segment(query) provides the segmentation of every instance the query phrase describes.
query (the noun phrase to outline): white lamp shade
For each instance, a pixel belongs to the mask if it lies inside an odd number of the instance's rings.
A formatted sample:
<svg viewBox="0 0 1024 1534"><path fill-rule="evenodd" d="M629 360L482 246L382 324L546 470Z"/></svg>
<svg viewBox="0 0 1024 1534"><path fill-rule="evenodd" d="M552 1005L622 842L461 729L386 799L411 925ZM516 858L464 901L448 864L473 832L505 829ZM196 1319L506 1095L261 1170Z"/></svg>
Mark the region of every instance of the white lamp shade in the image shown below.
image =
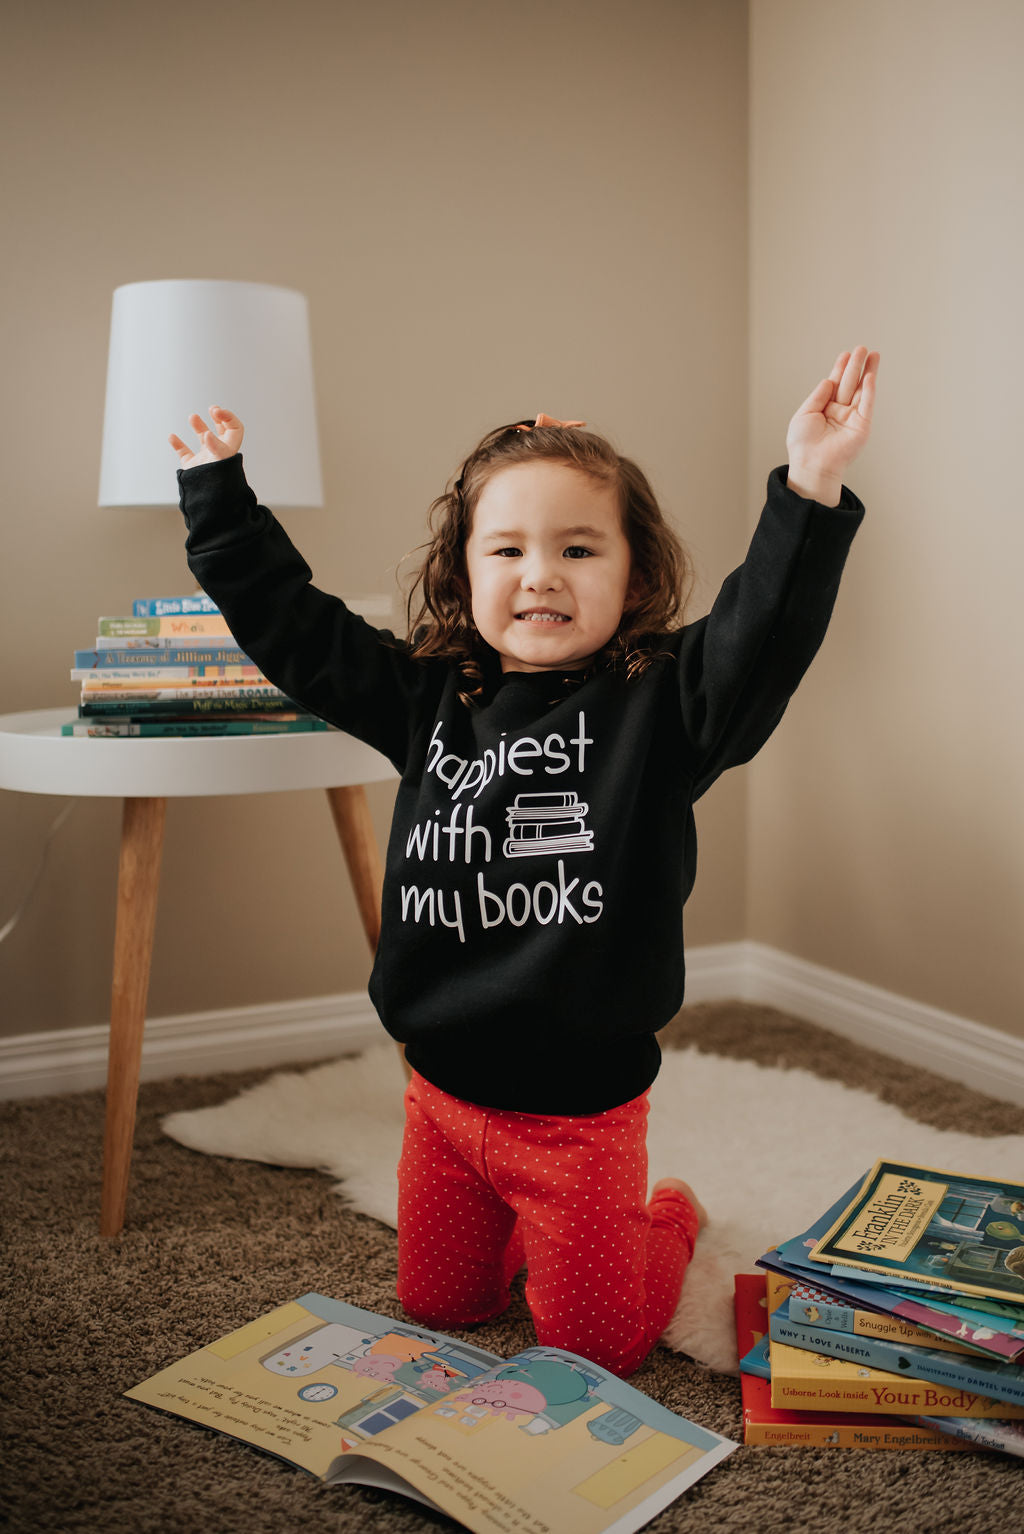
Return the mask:
<svg viewBox="0 0 1024 1534"><path fill-rule="evenodd" d="M257 283L209 280L169 280L132 283L114 290L99 495L99 506L177 506L176 456L167 439L172 431L190 443L189 415L198 411L206 420L211 404L232 409L244 423L246 476L262 502L276 508L323 505L307 300L299 291Z"/></svg>

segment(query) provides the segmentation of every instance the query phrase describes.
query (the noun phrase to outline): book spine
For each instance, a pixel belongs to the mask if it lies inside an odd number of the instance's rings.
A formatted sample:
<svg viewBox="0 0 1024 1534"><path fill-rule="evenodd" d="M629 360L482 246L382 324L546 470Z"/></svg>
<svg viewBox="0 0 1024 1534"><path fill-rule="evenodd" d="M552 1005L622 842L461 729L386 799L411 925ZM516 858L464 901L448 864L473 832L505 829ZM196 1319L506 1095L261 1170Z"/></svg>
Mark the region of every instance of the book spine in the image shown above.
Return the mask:
<svg viewBox="0 0 1024 1534"><path fill-rule="evenodd" d="M255 663L238 648L225 646L195 647L175 644L153 648L113 648L74 651L74 667L80 671L130 670L134 671L183 666L217 667L234 666L252 667Z"/></svg>
<svg viewBox="0 0 1024 1534"><path fill-rule="evenodd" d="M295 710L295 703L283 695L275 697L260 693L254 696L242 697L223 696L192 698L152 699L138 698L127 700L111 696L79 703L79 717L85 718L110 714L144 722L147 717L154 715L170 716L232 713L260 714L270 711Z"/></svg>
<svg viewBox="0 0 1024 1534"><path fill-rule="evenodd" d="M273 685L255 667L199 668L180 667L175 669L159 668L144 673L111 671L102 673L75 671L71 672L71 679L81 681L83 694L126 693L135 692L148 693L170 689L205 688L269 687Z"/></svg>
<svg viewBox="0 0 1024 1534"><path fill-rule="evenodd" d="M772 1340L806 1351L846 1360L909 1378L1010 1402L1024 1406L1024 1374L1017 1366L991 1363L974 1356L911 1346L873 1337L856 1336L818 1326L810 1327L791 1322L785 1305L771 1314L769 1326Z"/></svg>
<svg viewBox="0 0 1024 1534"><path fill-rule="evenodd" d="M178 666L148 668L142 672L137 669L108 668L100 671L75 667L70 673L71 679L83 682L87 688L99 691L125 689L149 690L184 685L221 685L254 684L267 680L256 666Z"/></svg>
<svg viewBox="0 0 1024 1534"><path fill-rule="evenodd" d="M788 1316L791 1323L842 1332L854 1336L880 1339L906 1346L931 1348L971 1355L986 1351L973 1349L969 1343L943 1333L938 1334L911 1324L897 1315L859 1309L833 1300L822 1294L804 1294L794 1291L789 1298Z"/></svg>
<svg viewBox="0 0 1024 1534"><path fill-rule="evenodd" d="M135 617L156 617L207 614L217 614L219 610L214 602L202 592L183 597L140 599L134 600L132 608Z"/></svg>
<svg viewBox="0 0 1024 1534"><path fill-rule="evenodd" d="M148 617L113 616L99 618L97 630L99 635L118 638L178 636L180 640L195 636L220 635L228 636L229 632L225 619L215 614L203 614L194 616Z"/></svg>
<svg viewBox="0 0 1024 1534"><path fill-rule="evenodd" d="M921 1422L953 1437L968 1447L992 1449L1024 1458L1024 1423L1006 1420L985 1420L956 1418L922 1417Z"/></svg>
<svg viewBox="0 0 1024 1534"><path fill-rule="evenodd" d="M873 1381L824 1380L820 1374L803 1377L789 1374L780 1380L777 1369L773 1369L771 1384L772 1407L789 1410L814 1411L862 1412L887 1415L940 1416L1003 1419L1013 1414L1014 1408L964 1390L952 1391L906 1379L893 1379L891 1385Z"/></svg>
<svg viewBox="0 0 1024 1534"><path fill-rule="evenodd" d="M895 1420L892 1429L860 1428L852 1423L774 1423L751 1420L744 1414L744 1440L745 1444L828 1447L883 1450L968 1450L974 1446L955 1437L908 1425L901 1430Z"/></svg>
<svg viewBox="0 0 1024 1534"><path fill-rule="evenodd" d="M1021 1295L1019 1289L1005 1286L996 1279L985 1285L972 1283L962 1278L948 1278L938 1273L930 1274L927 1280L915 1274L908 1274L880 1261L869 1263L865 1258L856 1262L834 1263L826 1270L832 1277L844 1281L867 1281L896 1288L912 1297L916 1296L926 1302L931 1296L948 1301L961 1297L988 1300L1019 1302Z"/></svg>
<svg viewBox="0 0 1024 1534"><path fill-rule="evenodd" d="M60 728L63 736L103 738L248 735L304 733L327 730L326 722L314 718L290 719L284 717L280 720L261 720L239 719L215 720L210 719L133 722L118 720L90 723L66 723Z"/></svg>
<svg viewBox="0 0 1024 1534"><path fill-rule="evenodd" d="M159 652L180 648L193 642L193 636L183 635L145 635L133 634L122 636L98 633L94 641L95 650L100 653L112 649L136 653L155 651ZM200 644L205 648L231 652L236 655L241 653L235 647L236 643L232 635L228 633L194 635L194 642ZM130 622L148 621L134 619Z"/></svg>
<svg viewBox="0 0 1024 1534"><path fill-rule="evenodd" d="M855 1311L851 1306L820 1300L801 1300L794 1293L790 1298L790 1317L796 1323L810 1324L829 1329L850 1332L855 1330L856 1318L866 1313Z"/></svg>
<svg viewBox="0 0 1024 1534"><path fill-rule="evenodd" d="M275 700L286 696L271 684L239 684L234 682L212 683L206 684L188 684L179 686L149 687L125 684L114 686L82 687L81 692L83 701L102 703L108 701L115 706L137 702L154 702L201 699L218 700L248 699Z"/></svg>
<svg viewBox="0 0 1024 1534"><path fill-rule="evenodd" d="M739 1360L739 1366L741 1374L754 1376L767 1380L771 1377L768 1340L766 1336L754 1344Z"/></svg>
<svg viewBox="0 0 1024 1534"><path fill-rule="evenodd" d="M961 1341L966 1346L1003 1360L1020 1361L1024 1355L1024 1330L1020 1325L999 1317L988 1317L981 1313L962 1308L959 1312L945 1312L925 1303L904 1298L899 1304L897 1313L909 1324L917 1324L946 1338Z"/></svg>

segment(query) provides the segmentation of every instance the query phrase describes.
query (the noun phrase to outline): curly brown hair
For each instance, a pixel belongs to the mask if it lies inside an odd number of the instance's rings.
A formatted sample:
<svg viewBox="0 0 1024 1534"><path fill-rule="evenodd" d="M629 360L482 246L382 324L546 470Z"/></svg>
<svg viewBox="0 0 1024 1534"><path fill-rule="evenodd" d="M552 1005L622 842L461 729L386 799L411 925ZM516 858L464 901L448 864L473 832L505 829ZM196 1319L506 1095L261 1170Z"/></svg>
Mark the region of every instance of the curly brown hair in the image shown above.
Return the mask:
<svg viewBox="0 0 1024 1534"><path fill-rule="evenodd" d="M407 599L408 638L414 658L446 658L460 670L464 684L460 697L470 705L481 693L484 644L473 623L465 553L475 507L486 482L498 471L519 463L543 460L570 465L602 484L614 486L618 493L623 529L631 550L632 568L630 592L618 631L598 659L602 665L623 667L630 678L641 675L658 655L658 637L679 627L692 581L692 563L684 545L666 522L647 478L633 461L623 456L601 435L576 427L536 426L530 420L499 427L487 434L464 461L451 487L431 504L429 515L432 537L423 547L426 556L413 576Z"/></svg>

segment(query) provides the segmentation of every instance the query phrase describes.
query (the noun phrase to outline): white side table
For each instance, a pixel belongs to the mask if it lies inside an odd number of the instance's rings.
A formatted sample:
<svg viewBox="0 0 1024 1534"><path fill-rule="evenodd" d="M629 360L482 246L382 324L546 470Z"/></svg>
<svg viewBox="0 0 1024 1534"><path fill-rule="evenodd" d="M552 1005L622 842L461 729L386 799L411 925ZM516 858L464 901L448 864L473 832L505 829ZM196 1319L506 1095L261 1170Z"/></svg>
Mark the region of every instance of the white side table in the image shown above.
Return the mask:
<svg viewBox="0 0 1024 1534"><path fill-rule="evenodd" d="M113 1237L124 1227L167 798L323 788L327 793L369 944L374 950L379 936L382 868L363 785L398 776L387 758L350 736L336 731L257 736L126 738L62 737L60 727L77 716L67 707L0 716L0 789L66 796L120 797L124 800L119 866L106 1107L101 1233Z"/></svg>

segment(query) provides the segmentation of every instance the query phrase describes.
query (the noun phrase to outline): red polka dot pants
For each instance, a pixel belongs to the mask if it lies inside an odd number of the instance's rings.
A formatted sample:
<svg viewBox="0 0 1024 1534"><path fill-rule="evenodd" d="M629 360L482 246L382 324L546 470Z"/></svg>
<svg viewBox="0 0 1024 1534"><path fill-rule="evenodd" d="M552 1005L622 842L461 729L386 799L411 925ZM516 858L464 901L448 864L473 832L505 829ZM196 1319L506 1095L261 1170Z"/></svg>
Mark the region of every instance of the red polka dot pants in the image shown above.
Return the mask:
<svg viewBox="0 0 1024 1534"><path fill-rule="evenodd" d="M526 1296L540 1344L571 1350L624 1377L633 1372L656 1342L674 1311L699 1228L696 1214L686 1197L671 1189L647 1203L647 1094L606 1112L588 1116L560 1117L484 1109L448 1095L415 1073L406 1090L406 1127L398 1174L398 1296L408 1314L435 1328L469 1325L496 1316L508 1305L510 1280L526 1261Z"/></svg>

